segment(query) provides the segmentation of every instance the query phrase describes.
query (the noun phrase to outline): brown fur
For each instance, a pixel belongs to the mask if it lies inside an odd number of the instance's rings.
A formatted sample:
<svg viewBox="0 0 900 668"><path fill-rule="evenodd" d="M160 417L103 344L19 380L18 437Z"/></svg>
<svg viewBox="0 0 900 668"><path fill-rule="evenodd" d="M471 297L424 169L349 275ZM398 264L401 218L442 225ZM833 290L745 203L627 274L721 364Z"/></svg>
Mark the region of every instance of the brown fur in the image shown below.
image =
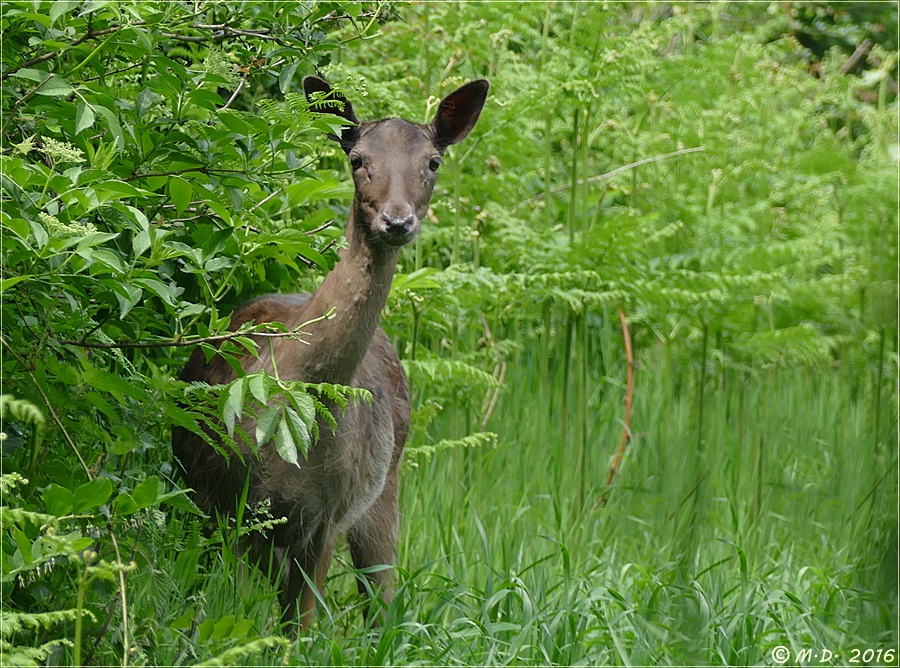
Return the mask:
<svg viewBox="0 0 900 668"><path fill-rule="evenodd" d="M286 577L281 597L285 621L294 618L298 599L303 627L309 624L316 599L299 568L322 590L337 534L346 533L354 565L360 569L393 564L398 525L398 471L409 426L410 400L407 380L398 357L378 322L389 292L401 246L415 238L426 215L436 176L432 167L448 145L462 140L473 128L486 98L488 83L482 80L465 85L442 101L433 124L422 125L396 119L359 124L349 103L321 80L309 76L303 83L308 95L319 90L344 104L334 112L352 123L338 138L354 165L355 195L346 232L349 244L338 263L314 295L267 295L244 304L233 314L232 329L246 322L280 322L292 330L334 309L334 317L309 326L306 340L260 339L259 358L247 356L241 360L244 372L273 371L273 359L281 378L346 385L368 389L375 401L351 405L343 412L331 405L337 430L320 421L318 439L299 468L279 457L272 443L262 444L257 455L244 445L240 455L227 461L200 437L182 428L173 428L173 450L199 506L209 512L231 513L249 475L249 503L270 500L272 516L288 518L269 538L285 565ZM225 384L236 377L231 367L217 355L207 364L201 350L195 350L181 376L183 380ZM382 569L367 575L386 603L392 598L392 569ZM265 564L268 544L258 542L251 547ZM246 432L253 434L253 423L244 422Z"/></svg>

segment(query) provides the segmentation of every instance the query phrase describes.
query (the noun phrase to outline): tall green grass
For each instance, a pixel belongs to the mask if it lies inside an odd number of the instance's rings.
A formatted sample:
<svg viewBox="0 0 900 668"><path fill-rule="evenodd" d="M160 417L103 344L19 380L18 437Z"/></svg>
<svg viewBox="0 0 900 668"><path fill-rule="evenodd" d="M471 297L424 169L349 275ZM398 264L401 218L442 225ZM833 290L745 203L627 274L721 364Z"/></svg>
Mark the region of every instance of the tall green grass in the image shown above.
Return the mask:
<svg viewBox="0 0 900 668"><path fill-rule="evenodd" d="M633 440L610 490L603 487L621 432L624 367L620 333L596 322L586 331L584 378L587 400L583 408L561 404L563 380L573 384L568 396L577 396L578 371L564 373L563 344L548 347L549 360L541 361L541 345L526 347L514 364L489 426L500 436L497 445L415 459L403 472L398 594L381 629L367 628L347 551L339 549L316 623L287 649L289 662L304 665L768 665L773 647L828 649L845 657L850 649L897 647L897 411L891 386L877 387L877 374L855 375L839 368L813 372L787 369L745 375L732 370L705 375L703 422L698 405L703 366L679 359L662 346L639 359L634 397ZM189 550L152 570L140 568L131 580L134 601L147 606L149 590L156 591L158 617L139 625L136 634L158 653L150 661L180 664L242 648L241 641L224 632L244 622L255 636L279 633L274 589L253 570L241 571L227 542L202 551L199 572L181 561L197 558ZM260 666L283 659L284 647L240 656ZM210 620L204 632L173 619L189 609ZM452 417L448 416L433 436L450 438ZM587 447L586 470L579 472L581 439ZM558 430L564 412L569 412L569 433ZM591 509L603 493L608 503ZM874 432L876 411L881 413L878 433Z"/></svg>
<svg viewBox="0 0 900 668"><path fill-rule="evenodd" d="M624 365L613 360L606 369L595 354L587 367L591 391L588 403L586 497L579 497L578 437L536 439L540 413L558 426L563 412L578 413L572 406L539 406L540 360L525 355L491 426L501 435L497 449L472 452L464 485L446 486L446 462L438 459L405 478L401 564L426 564L461 590L464 603L447 607L440 625L483 622L479 648L497 661L576 663L758 663L772 646L842 648L897 644L896 463L897 421L889 391L877 392L875 377L858 377L837 369L815 372L776 370L759 375L730 372L706 378L702 424L698 401L702 368L674 376L663 348L643 359L637 376L633 425L636 436L604 507L590 509L599 497L621 429ZM551 397L561 397L561 370L547 378ZM892 417L873 433L877 405ZM504 632L489 649L490 623L499 623Z"/></svg>

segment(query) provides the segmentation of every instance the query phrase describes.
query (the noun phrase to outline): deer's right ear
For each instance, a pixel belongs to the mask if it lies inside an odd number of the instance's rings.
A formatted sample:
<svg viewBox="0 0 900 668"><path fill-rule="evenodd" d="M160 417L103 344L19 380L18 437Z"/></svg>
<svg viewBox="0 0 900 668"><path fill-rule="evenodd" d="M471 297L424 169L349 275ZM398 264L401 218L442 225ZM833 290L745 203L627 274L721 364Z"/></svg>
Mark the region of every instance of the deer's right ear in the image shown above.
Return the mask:
<svg viewBox="0 0 900 668"><path fill-rule="evenodd" d="M490 86L489 82L484 79L478 79L464 85L450 94L440 102L436 115L432 123L437 148L442 152L450 145L462 141L471 131L474 127L485 103Z"/></svg>
<svg viewBox="0 0 900 668"><path fill-rule="evenodd" d="M353 125L343 127L340 137L329 133L329 138L340 143L345 152L349 152L355 144L358 138L358 130L359 122L353 110L352 105L340 92L333 90L329 83L317 76L306 76L303 80L303 86L307 99L315 110L335 115L345 119ZM322 97L317 100L313 100L313 93L321 93Z"/></svg>

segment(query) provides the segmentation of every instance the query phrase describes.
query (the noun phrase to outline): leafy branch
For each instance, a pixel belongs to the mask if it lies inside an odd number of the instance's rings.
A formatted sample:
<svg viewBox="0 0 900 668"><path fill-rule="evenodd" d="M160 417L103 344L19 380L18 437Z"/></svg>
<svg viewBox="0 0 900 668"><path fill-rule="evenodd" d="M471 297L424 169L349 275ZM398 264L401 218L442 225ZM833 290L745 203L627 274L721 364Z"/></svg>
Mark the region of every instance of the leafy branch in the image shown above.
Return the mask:
<svg viewBox="0 0 900 668"><path fill-rule="evenodd" d="M290 331L269 331L273 323L263 323L258 325L244 326L237 330L226 334L212 335L203 337L185 338L178 338L155 341L138 341L100 342L64 340L59 342L64 345L73 345L78 347L98 349L138 349L176 347L183 347L206 343L217 343L237 338L250 336L270 339L285 338L301 340L302 336L307 333L303 330L310 325L333 318L334 308L324 315L306 322Z"/></svg>

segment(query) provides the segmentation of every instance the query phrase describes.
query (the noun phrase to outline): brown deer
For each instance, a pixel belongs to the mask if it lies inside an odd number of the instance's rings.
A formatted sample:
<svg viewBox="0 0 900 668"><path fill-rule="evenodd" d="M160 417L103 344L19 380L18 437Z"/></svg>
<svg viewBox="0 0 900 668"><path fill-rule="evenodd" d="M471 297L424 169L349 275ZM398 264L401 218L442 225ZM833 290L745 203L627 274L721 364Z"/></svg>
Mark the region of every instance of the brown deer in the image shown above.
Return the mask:
<svg viewBox="0 0 900 668"><path fill-rule="evenodd" d="M299 467L286 462L271 443L259 445L257 453L241 444L241 458L224 459L203 438L183 428L173 428L173 451L201 509L226 514L234 510L249 477L248 504L268 500L273 516L288 519L273 530L269 544L252 546L258 559L270 544L277 559L286 560L281 601L284 621L293 620L299 600L302 627L309 626L316 598L309 581L322 591L337 535L345 532L355 568L366 569L372 587L387 605L392 597L393 569L372 569L379 565L393 566L398 524L398 470L409 426L410 400L407 380L394 348L377 324L387 299L401 248L417 237L428 208L445 148L463 140L474 127L485 102L490 84L485 80L471 81L442 100L431 124L418 124L395 118L370 122L358 122L350 102L321 78L305 77L303 87L311 102L331 104L330 112L350 122L336 139L348 155L353 174L355 193L345 233L348 246L314 295L267 295L240 306L232 316L232 330L247 322L278 322L293 330L333 310L333 317L312 324L304 342L280 337L259 346L259 358L247 355L240 361L245 372L273 371L273 359L281 379L323 382L363 388L370 392L374 401L351 404L343 412L332 406L337 429L320 420L319 438ZM208 362L199 348L192 355L180 378L220 385L236 379L227 361L216 355ZM365 595L368 587L360 580L359 591ZM253 425L244 422L246 432L253 434Z"/></svg>

